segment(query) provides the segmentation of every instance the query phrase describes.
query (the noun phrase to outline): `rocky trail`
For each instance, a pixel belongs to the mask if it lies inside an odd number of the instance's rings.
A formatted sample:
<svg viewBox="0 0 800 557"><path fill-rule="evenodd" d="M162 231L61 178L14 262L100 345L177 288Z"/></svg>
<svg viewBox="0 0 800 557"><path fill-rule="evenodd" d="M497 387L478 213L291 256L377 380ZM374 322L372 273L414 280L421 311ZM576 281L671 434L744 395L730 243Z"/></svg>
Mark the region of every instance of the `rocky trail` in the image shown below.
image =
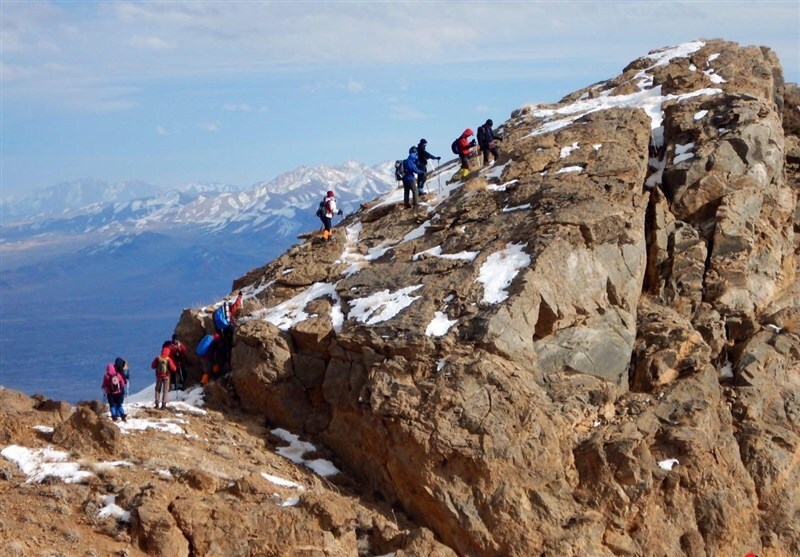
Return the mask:
<svg viewBox="0 0 800 557"><path fill-rule="evenodd" d="M115 423L89 406L72 409L65 403L32 398L0 388L0 401L4 410L0 423L0 443L5 447L0 464L0 508L0 554L9 556L266 555L388 555L405 545L445 556L453 553L437 544L429 531L417 527L383 503L358 492L356 483L338 470L317 449L282 429L269 430L263 420L228 409L225 413L200 406L199 388L191 398L196 404L172 402L167 410L154 410L150 403L128 403L129 421Z"/></svg>

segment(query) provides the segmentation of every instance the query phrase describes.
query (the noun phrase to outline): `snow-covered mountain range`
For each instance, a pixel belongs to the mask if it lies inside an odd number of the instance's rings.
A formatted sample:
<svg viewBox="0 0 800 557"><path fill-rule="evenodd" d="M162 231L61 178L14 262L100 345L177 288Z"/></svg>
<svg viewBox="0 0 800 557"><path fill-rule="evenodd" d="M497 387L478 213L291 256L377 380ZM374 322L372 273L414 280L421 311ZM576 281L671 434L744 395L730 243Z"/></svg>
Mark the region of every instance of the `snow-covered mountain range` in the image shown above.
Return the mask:
<svg viewBox="0 0 800 557"><path fill-rule="evenodd" d="M345 211L353 210L362 199L370 199L395 186L392 163L387 162L373 167L354 162L349 162L337 167L302 167L247 189L238 190L229 186L193 184L176 190L130 199L96 202L77 208L70 203L60 207L53 207L50 212L2 223L3 243L24 241L32 236L79 234L93 243L105 243L118 234L134 234L146 231L169 232L185 238L210 234L242 234L268 231L282 238L288 238L315 222L315 206L327 190L334 189ZM107 192L95 192L92 197L114 197L119 188L114 184ZM52 197L64 199L69 196L65 194ZM73 191L71 184L66 190Z"/></svg>

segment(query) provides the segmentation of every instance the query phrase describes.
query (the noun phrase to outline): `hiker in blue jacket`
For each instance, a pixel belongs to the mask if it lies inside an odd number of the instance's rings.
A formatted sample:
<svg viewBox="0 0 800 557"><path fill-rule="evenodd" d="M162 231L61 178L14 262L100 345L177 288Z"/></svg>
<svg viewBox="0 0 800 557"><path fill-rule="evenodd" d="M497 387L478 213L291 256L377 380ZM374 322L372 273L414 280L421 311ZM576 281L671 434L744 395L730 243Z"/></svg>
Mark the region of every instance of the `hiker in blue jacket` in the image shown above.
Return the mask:
<svg viewBox="0 0 800 557"><path fill-rule="evenodd" d="M418 206L418 190L416 186L416 181L417 175L424 175L424 171L419 168L419 160L417 154L417 147L411 147L409 150L409 155L403 164L403 168L404 204L406 208L410 208L409 197L410 192L413 197L413 207Z"/></svg>
<svg viewBox="0 0 800 557"><path fill-rule="evenodd" d="M489 165L489 155L492 155L495 162L499 156L498 150L496 145L496 141L500 141L502 138L495 135L494 131L492 130L493 122L491 119L487 119L485 123L478 128L477 138L480 149L483 155L483 162L484 166Z"/></svg>
<svg viewBox="0 0 800 557"><path fill-rule="evenodd" d="M420 141L417 147L418 166L424 171L418 175L418 181L417 186L419 195L424 195L424 186L427 176L427 164L429 160L441 160L441 157L433 155L427 151L427 141L423 137Z"/></svg>

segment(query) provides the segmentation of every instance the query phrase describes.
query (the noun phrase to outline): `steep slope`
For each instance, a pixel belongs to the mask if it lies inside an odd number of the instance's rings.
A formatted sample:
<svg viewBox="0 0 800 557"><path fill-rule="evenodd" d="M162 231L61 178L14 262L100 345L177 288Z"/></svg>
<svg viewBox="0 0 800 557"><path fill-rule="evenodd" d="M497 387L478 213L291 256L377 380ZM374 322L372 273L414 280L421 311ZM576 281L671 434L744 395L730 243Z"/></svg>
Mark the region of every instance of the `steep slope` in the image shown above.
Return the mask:
<svg viewBox="0 0 800 557"><path fill-rule="evenodd" d="M499 164L446 187L418 211L404 210L394 192L347 218L330 243L306 242L233 283L248 298L233 355L233 385L242 406L282 426L319 437L348 469L427 526L459 554L489 556L570 555L733 555L750 551L786 556L800 553L798 466L800 423L800 338L797 333L796 175L786 177L786 140L798 130L783 127L784 87L780 65L771 50L720 41L698 41L652 53L631 63L620 76L577 92L554 105L523 107L508 120ZM210 325L207 312L186 311L177 331L195 342Z"/></svg>

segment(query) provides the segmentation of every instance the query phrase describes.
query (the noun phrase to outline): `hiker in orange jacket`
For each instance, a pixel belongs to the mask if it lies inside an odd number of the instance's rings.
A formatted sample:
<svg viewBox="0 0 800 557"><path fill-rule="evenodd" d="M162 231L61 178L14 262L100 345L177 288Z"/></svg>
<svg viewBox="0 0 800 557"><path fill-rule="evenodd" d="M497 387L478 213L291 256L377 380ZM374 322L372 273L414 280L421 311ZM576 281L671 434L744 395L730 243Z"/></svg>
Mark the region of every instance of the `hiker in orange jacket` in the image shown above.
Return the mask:
<svg viewBox="0 0 800 557"><path fill-rule="evenodd" d="M464 178L469 172L469 161L471 149L476 145L476 141L473 137L472 141L469 138L474 135L472 129L466 128L458 140L458 153L461 164L461 178Z"/></svg>
<svg viewBox="0 0 800 557"><path fill-rule="evenodd" d="M170 356L170 347L163 347L160 355L154 359L151 366L155 371L156 376L155 397L154 405L157 410L159 407L159 395L161 395L161 408L166 410L166 404L168 399L168 395L170 387L170 374L175 372L177 369L173 361Z"/></svg>

